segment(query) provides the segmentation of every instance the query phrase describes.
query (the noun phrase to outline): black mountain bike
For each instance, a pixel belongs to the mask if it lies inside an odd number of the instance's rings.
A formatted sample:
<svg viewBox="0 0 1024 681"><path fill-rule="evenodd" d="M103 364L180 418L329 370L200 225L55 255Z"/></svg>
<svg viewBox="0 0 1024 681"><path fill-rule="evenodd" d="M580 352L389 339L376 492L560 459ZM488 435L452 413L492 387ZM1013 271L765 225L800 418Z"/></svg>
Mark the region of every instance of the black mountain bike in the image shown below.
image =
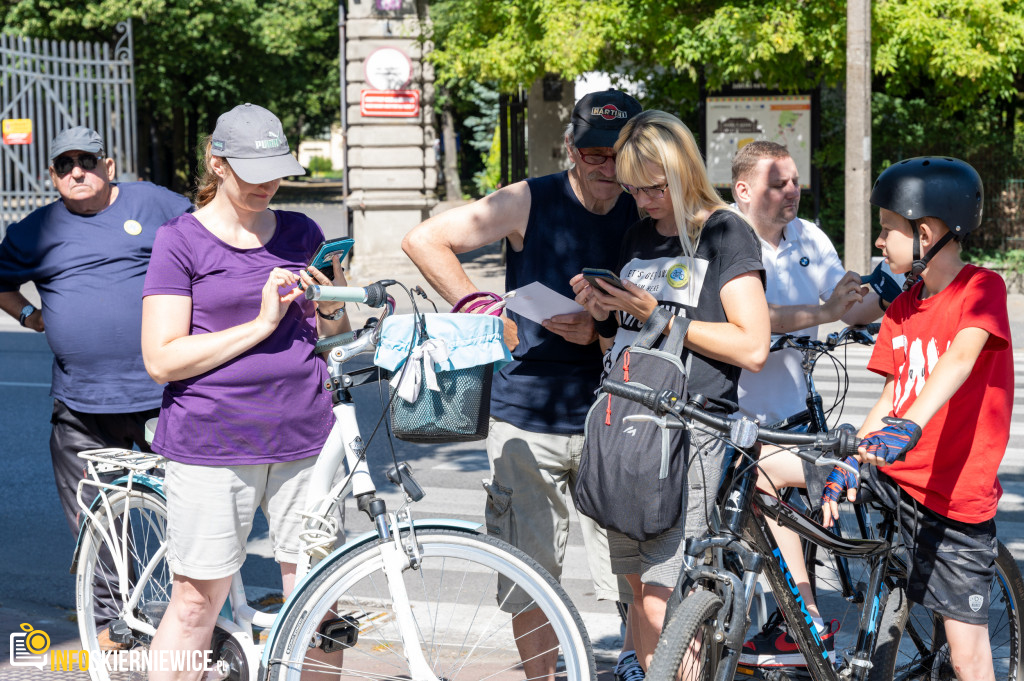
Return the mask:
<svg viewBox="0 0 1024 681"><path fill-rule="evenodd" d="M745 457L730 472L718 495L716 525L706 536L686 539L687 562L682 569L648 676L653 681L667 681L680 677L688 681L730 681L736 677L738 661L749 624L749 613L758 576L765 575L792 636L807 661L807 668L794 675L787 667L764 672L763 677L782 680L806 674L820 681L877 681L952 678L947 649L934 618L917 619L903 592L909 570L898 549L899 533L895 518L878 508L877 539L855 539L836 536L786 502L756 491L756 464L761 442L791 447L803 459L831 468L856 451L857 441L847 431L807 434L761 428L748 419L731 419L705 412L700 395L684 403L674 393L606 380L606 391L646 405L664 428L704 427L719 432ZM870 569L858 623L856 644L846 657L833 663L819 637L769 529L770 522L783 523L823 551L867 562ZM1020 669L1022 621L1020 607L1024 601L1024 580L1010 554L1000 545L990 610L990 632L998 679L1015 679Z"/></svg>

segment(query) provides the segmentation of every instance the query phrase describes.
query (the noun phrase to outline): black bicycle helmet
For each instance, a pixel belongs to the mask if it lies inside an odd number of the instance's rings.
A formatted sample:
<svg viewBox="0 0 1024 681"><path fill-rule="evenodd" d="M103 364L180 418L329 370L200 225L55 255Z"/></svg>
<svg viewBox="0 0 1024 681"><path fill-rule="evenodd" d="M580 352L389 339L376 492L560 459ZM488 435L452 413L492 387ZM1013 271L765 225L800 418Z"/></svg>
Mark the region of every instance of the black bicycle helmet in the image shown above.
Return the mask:
<svg viewBox="0 0 1024 681"><path fill-rule="evenodd" d="M892 211L909 220L913 231L913 263L904 283L904 290L908 290L917 280L931 259L952 239L961 240L981 224L983 204L983 186L980 176L972 166L959 159L932 156L906 159L891 166L881 173L873 186L869 201L872 205ZM940 218L949 230L922 256L920 252L919 220L928 217Z"/></svg>
<svg viewBox="0 0 1024 681"><path fill-rule="evenodd" d="M982 224L983 186L980 176L972 166L959 159L932 156L906 159L891 166L881 173L874 184L870 197L871 205L890 210L912 221L926 217L936 217L942 219L956 239L961 239Z"/></svg>

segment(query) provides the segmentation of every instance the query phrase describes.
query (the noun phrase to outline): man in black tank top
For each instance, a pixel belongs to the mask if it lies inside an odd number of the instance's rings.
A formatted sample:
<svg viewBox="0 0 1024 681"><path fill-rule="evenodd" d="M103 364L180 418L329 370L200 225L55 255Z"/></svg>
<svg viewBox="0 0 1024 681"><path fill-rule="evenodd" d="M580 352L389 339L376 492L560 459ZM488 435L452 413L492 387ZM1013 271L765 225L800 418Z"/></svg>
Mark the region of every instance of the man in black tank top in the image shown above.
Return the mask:
<svg viewBox="0 0 1024 681"><path fill-rule="evenodd" d="M634 200L616 182L613 146L624 123L641 111L640 103L622 91L610 90L584 96L575 106L565 140L570 170L512 184L468 205L441 213L417 226L404 238L402 247L434 289L451 304L478 290L462 268L457 255L503 239L507 242L506 291L538 281L571 299L575 296L568 281L585 267L614 268L623 233L639 217ZM484 484L489 496L486 511L488 532L518 547L543 565L557 580L561 576L570 514L566 497L574 485L582 445L585 416L600 378L601 356L591 315L586 312L557 316L539 324L511 313L503 317L506 340L514 359L495 376L487 450L493 478ZM597 597L630 602L629 586L611 573L606 534L588 518L580 518ZM518 644L528 678L547 678L554 674L555 656L539 654L548 649L541 611L533 610L516 617Z"/></svg>

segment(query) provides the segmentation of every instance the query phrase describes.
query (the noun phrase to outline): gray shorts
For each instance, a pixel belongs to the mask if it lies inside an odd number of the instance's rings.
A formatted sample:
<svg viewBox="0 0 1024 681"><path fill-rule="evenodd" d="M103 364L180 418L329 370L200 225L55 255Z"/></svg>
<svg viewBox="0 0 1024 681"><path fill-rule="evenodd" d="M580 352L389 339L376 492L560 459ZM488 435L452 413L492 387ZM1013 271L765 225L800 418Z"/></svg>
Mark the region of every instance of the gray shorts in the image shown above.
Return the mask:
<svg viewBox="0 0 1024 681"><path fill-rule="evenodd" d="M570 435L536 433L520 429L507 422L491 417L486 447L493 477L483 483L488 496L485 512L488 533L517 547L538 562L557 580L561 579L568 538L570 514L567 498L574 492L584 438L582 433ZM630 603L633 595L627 582L611 573L607 533L589 518L580 514L579 519L586 555L597 598ZM509 606L526 605L513 603L509 600Z"/></svg>
<svg viewBox="0 0 1024 681"><path fill-rule="evenodd" d="M992 581L995 575L995 564L998 548L994 519L978 523L964 523L940 515L913 499L890 478L872 465L860 465L860 487L865 493L857 496L863 502L866 496L871 504L898 513L901 535L910 552L911 571L907 588L908 599L952 620L973 624L987 624ZM803 462L811 500L819 500L825 479L831 471Z"/></svg>
<svg viewBox="0 0 1024 681"><path fill-rule="evenodd" d="M253 524L256 507L260 506L267 518L275 559L279 562L296 563L300 549L298 537L302 522L298 512L304 509L308 481L317 458L313 456L292 462L269 464L229 466L200 466L167 461L165 473L168 511L168 564L174 574L201 580L216 579L232 575L240 569L246 557L245 545Z"/></svg>
<svg viewBox="0 0 1024 681"><path fill-rule="evenodd" d="M717 435L695 428L692 432L683 513L676 527L650 539L638 541L613 530L608 531L613 571L617 574L639 574L642 583L675 588L683 563L686 537L699 537L709 533L709 518L716 500L725 457L726 445Z"/></svg>

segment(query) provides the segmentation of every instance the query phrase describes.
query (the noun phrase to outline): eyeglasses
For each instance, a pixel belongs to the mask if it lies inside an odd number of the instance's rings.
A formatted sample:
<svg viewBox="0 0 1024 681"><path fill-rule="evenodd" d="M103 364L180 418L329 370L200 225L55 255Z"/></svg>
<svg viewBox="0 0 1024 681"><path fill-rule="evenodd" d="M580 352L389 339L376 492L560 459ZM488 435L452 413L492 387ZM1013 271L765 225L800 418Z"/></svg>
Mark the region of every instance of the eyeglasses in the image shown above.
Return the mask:
<svg viewBox="0 0 1024 681"><path fill-rule="evenodd" d="M623 183L620 184L624 191L634 196L635 197L639 192L643 192L648 198L657 199L662 198L668 186L667 184L659 186L655 185L644 187L638 187Z"/></svg>
<svg viewBox="0 0 1024 681"><path fill-rule="evenodd" d="M580 152L581 159L588 164L597 166L605 163L608 159L615 160L616 156L614 155L588 154L584 154Z"/></svg>
<svg viewBox="0 0 1024 681"><path fill-rule="evenodd" d="M90 171L96 169L101 157L91 154L84 154L76 157L62 155L53 161L53 168L55 172L59 177L63 177L70 173L76 165L80 167L85 171Z"/></svg>

